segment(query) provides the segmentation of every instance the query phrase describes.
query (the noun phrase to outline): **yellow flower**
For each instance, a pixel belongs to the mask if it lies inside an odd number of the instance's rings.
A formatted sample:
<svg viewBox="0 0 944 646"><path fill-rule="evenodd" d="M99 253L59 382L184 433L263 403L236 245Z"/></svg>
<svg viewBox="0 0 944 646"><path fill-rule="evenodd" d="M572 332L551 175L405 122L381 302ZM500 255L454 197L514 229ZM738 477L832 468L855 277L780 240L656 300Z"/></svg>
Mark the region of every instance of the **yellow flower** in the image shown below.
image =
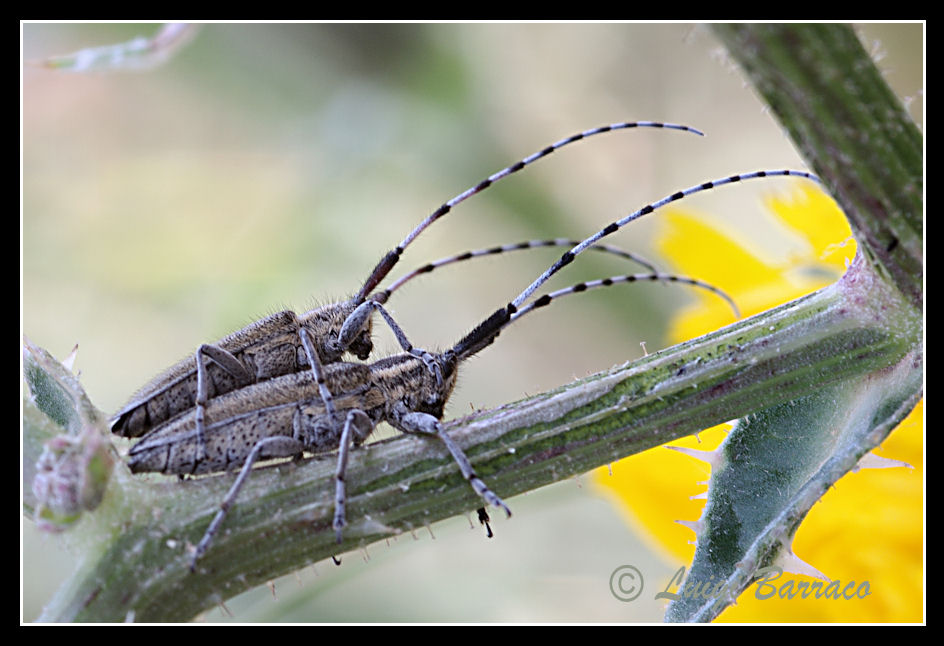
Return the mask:
<svg viewBox="0 0 944 646"><path fill-rule="evenodd" d="M865 599L825 601L821 599L756 600L753 594L744 594L718 618L721 622L923 622L922 506L923 502L923 405L919 406L889 437L877 454L906 462L915 468L867 469L846 475L815 505L795 535L794 554L844 586L850 581L868 581L870 593ZM730 293L747 317L835 282L856 253L847 221L829 196L803 183L790 198L770 198L767 205L785 228L776 235L798 235L802 250L785 267L769 263L695 217L676 210L663 216L669 232L661 239L661 251L676 262L678 271L718 285ZM674 565L689 567L694 555L693 532L675 520L693 521L700 518L705 501L690 499L704 491L711 467L686 455L660 447L626 459L594 473L594 483L615 501L629 523L650 539L653 548ZM673 344L707 333L731 322L731 313L716 299L699 295L699 302L674 319L668 335ZM716 427L670 445L706 451L716 448L724 439L726 427ZM780 580L813 581L809 576L786 575Z"/></svg>

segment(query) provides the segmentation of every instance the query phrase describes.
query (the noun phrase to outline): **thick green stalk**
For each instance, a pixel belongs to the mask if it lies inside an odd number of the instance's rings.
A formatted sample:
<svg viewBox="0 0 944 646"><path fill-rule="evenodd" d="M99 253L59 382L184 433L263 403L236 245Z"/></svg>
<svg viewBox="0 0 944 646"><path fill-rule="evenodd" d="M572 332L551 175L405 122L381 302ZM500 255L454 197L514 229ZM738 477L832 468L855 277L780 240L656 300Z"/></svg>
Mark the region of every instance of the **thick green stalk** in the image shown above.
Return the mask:
<svg viewBox="0 0 944 646"><path fill-rule="evenodd" d="M77 539L95 546L86 566L61 590L42 618L49 621L120 621L130 616L139 621L184 620L245 589L338 553L475 509L480 504L442 447L426 439L404 436L363 449L349 468L349 524L340 551L330 527L333 510L333 457L318 458L297 466L264 469L249 481L222 532L194 575L188 572L187 545L197 543L232 479L226 476L181 483L163 478L145 481L119 468L103 507L86 517L77 529ZM561 480L777 402L784 402L832 383L866 374L901 358L916 340L898 330L914 328L905 321L893 328L871 326L870 308L849 307L849 292L880 300L884 293L874 285L847 277L843 282L808 297L634 363L497 410L479 414L449 425L449 432L465 448L480 475L504 498ZM174 506L155 504L165 497L174 497Z"/></svg>
<svg viewBox="0 0 944 646"><path fill-rule="evenodd" d="M923 158L921 133L886 83L850 26L834 24L806 24L802 25L716 25L715 31L789 134L806 160L822 179L849 219L860 249L879 273L887 275L914 308L922 308L923 286Z"/></svg>

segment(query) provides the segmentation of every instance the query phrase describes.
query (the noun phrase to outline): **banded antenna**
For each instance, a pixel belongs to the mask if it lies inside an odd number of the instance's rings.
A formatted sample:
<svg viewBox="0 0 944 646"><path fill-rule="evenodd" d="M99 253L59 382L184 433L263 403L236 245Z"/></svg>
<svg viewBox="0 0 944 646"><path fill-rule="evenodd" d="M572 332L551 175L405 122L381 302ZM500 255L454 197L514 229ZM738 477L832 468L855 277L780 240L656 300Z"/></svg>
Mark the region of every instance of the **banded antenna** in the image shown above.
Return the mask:
<svg viewBox="0 0 944 646"><path fill-rule="evenodd" d="M598 242L602 238L615 232L627 224L664 206L690 195L728 184L767 177L787 176L800 177L822 184L821 180L813 174L805 171L789 170L767 170L734 175L700 184L672 194L662 199L647 205L623 218L608 225L567 252L527 288L513 301L497 310L480 324L449 351L456 357L468 357L492 343L498 335L520 312L524 301L552 276L575 259L578 255Z"/></svg>
<svg viewBox="0 0 944 646"><path fill-rule="evenodd" d="M532 240L469 251L436 260L415 269L397 279L385 289L371 294L370 299L383 304L387 302L393 293L415 278L433 271L445 266L477 258L492 256L523 250L551 247L574 247L581 241L564 238L556 238L543 240ZM598 244L592 246L591 250L607 253L637 263L653 274L660 273L656 266L641 256L615 246Z"/></svg>
<svg viewBox="0 0 944 646"><path fill-rule="evenodd" d="M607 278L584 282L546 294L527 304L514 314L510 316L509 321L502 327L506 327L526 314L537 309L548 305L553 301L563 296L615 285L639 282L659 282L685 284L711 292L724 300L733 311L735 318L740 318L740 311L733 299L725 292L711 284L703 281L673 274L655 273L651 274L639 274L614 276Z"/></svg>
<svg viewBox="0 0 944 646"><path fill-rule="evenodd" d="M595 289L617 285L641 282L661 282L669 284L683 284L706 290L722 298L732 310L736 318L740 318L740 312L733 299L724 292L711 284L692 278L666 273L651 273L614 276L598 280L582 282L569 287L545 294L512 313L506 308L499 309L451 348L443 355L451 355L451 359L459 362L472 356L492 343L502 331L523 316L535 310L546 306L563 296L581 293Z"/></svg>
<svg viewBox="0 0 944 646"><path fill-rule="evenodd" d="M413 229L395 249L387 253L376 266L367 279L354 299L355 304L361 304L385 277L390 273L404 251L425 229L448 213L457 205L474 195L483 191L496 182L521 170L531 164L572 143L603 133L636 128L655 128L682 131L704 136L700 130L680 124L646 121L616 123L595 128L578 133L554 143L495 173L444 203L423 220L417 227Z"/></svg>
<svg viewBox="0 0 944 646"><path fill-rule="evenodd" d="M610 235L629 223L666 205L691 195L725 185L753 179L782 176L802 177L821 184L821 179L809 172L793 170L765 170L733 175L700 184L674 193L658 201L649 204L623 218L608 225L567 252L507 306L509 316L514 315L523 302L552 276L565 266L570 263L581 253L604 237Z"/></svg>

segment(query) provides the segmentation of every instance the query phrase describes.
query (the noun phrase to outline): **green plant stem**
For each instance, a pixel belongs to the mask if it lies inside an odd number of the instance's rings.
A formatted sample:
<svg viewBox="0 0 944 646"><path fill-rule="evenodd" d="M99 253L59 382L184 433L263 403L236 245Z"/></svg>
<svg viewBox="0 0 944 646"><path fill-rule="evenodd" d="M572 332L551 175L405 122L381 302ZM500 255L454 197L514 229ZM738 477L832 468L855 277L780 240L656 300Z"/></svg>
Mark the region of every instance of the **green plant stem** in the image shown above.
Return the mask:
<svg viewBox="0 0 944 646"><path fill-rule="evenodd" d="M887 275L914 308L921 309L923 294L923 157L921 133L884 80L850 26L837 24L771 25L716 25L714 31L747 74L758 93L774 112L812 168L823 180L849 220L860 248L879 273Z"/></svg>
<svg viewBox="0 0 944 646"><path fill-rule="evenodd" d="M62 589L43 615L45 621L183 621L239 592L332 555L475 509L481 504L437 441L404 436L363 448L349 466L348 525L343 546L335 545L332 528L334 458L328 457L260 471L251 478L196 575L189 572L186 545L198 542L233 478L226 476L179 483L161 477L145 482L122 471L110 489L111 499L78 529L79 539L98 546L85 567ZM465 448L480 475L503 497L538 488L764 407L789 400L824 385L866 374L902 358L916 340L898 330L915 328L906 321L891 327L872 325L871 309L853 305L865 293L873 301L895 294L866 278L862 264L836 285L805 298L629 365L527 400L449 424L449 433ZM157 503L172 498L172 506Z"/></svg>

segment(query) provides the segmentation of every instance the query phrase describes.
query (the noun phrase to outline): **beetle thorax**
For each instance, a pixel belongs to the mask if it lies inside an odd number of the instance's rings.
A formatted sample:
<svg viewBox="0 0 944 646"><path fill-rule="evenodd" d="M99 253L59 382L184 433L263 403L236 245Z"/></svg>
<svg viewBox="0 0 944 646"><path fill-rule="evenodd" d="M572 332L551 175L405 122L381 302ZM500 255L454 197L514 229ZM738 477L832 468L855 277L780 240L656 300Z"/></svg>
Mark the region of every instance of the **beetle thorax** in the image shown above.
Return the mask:
<svg viewBox="0 0 944 646"><path fill-rule="evenodd" d="M367 360L373 348L371 337L372 322L368 317L364 327L347 348L341 348L338 341L341 329L344 323L356 308L358 304L350 300L338 303L334 303L309 311L300 317L301 324L308 329L312 337L316 341L315 346L322 364L334 363L340 360L345 352L349 352L362 360ZM307 357L301 365L307 365Z"/></svg>

